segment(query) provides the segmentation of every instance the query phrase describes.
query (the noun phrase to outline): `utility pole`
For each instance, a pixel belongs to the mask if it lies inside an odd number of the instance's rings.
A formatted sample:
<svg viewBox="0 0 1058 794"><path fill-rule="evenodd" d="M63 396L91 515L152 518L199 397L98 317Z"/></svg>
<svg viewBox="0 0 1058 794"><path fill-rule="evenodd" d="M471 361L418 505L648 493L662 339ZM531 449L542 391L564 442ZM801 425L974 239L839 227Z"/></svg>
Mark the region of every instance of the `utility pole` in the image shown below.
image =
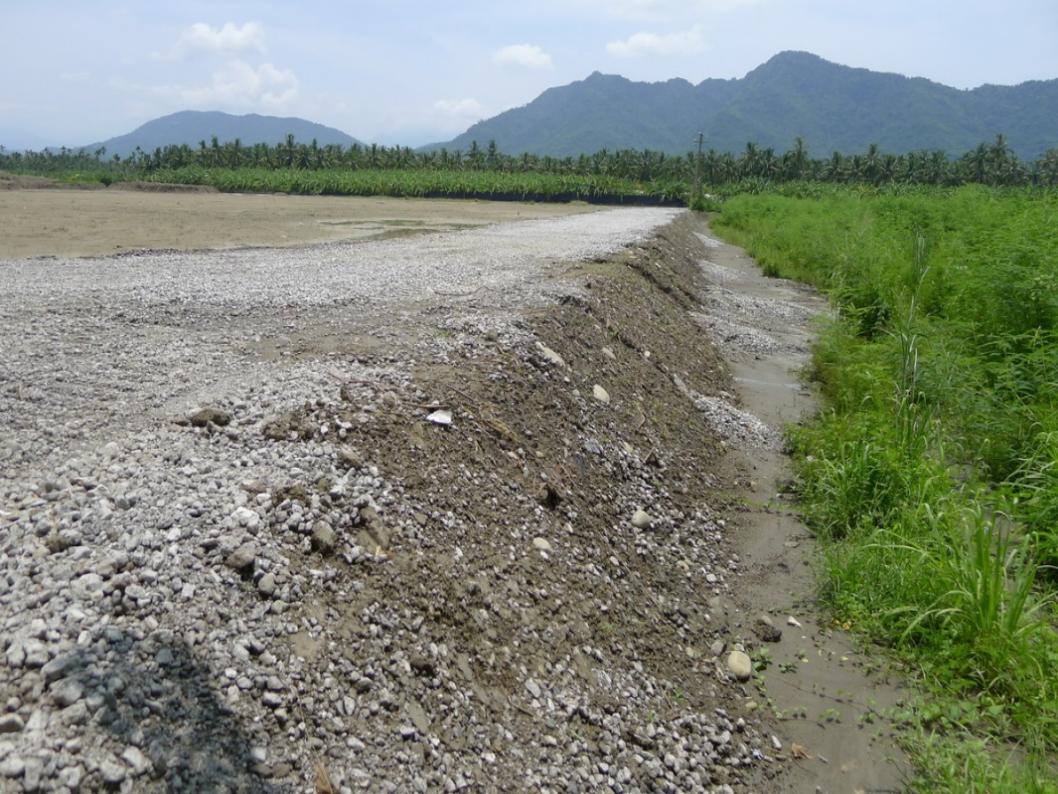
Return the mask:
<svg viewBox="0 0 1058 794"><path fill-rule="evenodd" d="M704 136L703 132L699 132L697 138L697 155L695 165L695 197L700 199L702 192L702 179L701 175L702 155Z"/></svg>

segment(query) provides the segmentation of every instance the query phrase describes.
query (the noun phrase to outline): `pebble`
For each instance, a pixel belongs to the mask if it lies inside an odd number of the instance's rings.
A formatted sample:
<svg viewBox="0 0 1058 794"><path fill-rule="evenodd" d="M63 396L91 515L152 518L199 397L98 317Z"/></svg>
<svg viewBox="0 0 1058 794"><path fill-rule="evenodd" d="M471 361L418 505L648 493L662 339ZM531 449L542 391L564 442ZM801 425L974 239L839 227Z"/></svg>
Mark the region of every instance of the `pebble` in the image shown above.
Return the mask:
<svg viewBox="0 0 1058 794"><path fill-rule="evenodd" d="M651 515L642 509L638 509L632 514L631 522L633 526L639 529L643 529L647 528L651 525L652 521Z"/></svg>
<svg viewBox="0 0 1058 794"><path fill-rule="evenodd" d="M745 652L737 650L732 650L728 656L727 661L727 666L730 673L739 681L746 681L750 679L752 675L753 668L751 659Z"/></svg>
<svg viewBox="0 0 1058 794"><path fill-rule="evenodd" d="M753 630L757 637L765 642L771 643L775 643L780 641L782 637L782 632L774 623L768 615L761 615L757 619L753 626Z"/></svg>
<svg viewBox="0 0 1058 794"><path fill-rule="evenodd" d="M610 396L607 390L597 383L593 387L593 397L600 403L608 405L611 400Z"/></svg>
<svg viewBox="0 0 1058 794"><path fill-rule="evenodd" d="M257 583L257 588L262 595L270 597L276 592L276 578L274 573L269 572L260 578Z"/></svg>
<svg viewBox="0 0 1058 794"><path fill-rule="evenodd" d="M132 774L137 777L147 773L152 767L152 762L140 749L134 746L128 746L121 757L131 768Z"/></svg>
<svg viewBox="0 0 1058 794"><path fill-rule="evenodd" d="M258 552L256 544L248 542L239 547L226 558L225 563L229 568L241 573L253 566Z"/></svg>
<svg viewBox="0 0 1058 794"><path fill-rule="evenodd" d="M312 548L323 555L328 555L334 553L336 542L336 534L330 524L326 521L320 520L314 524L312 534Z"/></svg>
<svg viewBox="0 0 1058 794"><path fill-rule="evenodd" d="M563 357L551 348L538 341L536 343L536 347L544 358L553 364L559 367L566 368L567 365Z"/></svg>
<svg viewBox="0 0 1058 794"><path fill-rule="evenodd" d="M104 782L109 785L113 786L121 784L127 778L127 773L126 768L115 759L111 758L107 758L99 764L99 772Z"/></svg>
<svg viewBox="0 0 1058 794"><path fill-rule="evenodd" d="M537 537L533 539L532 544L535 549L545 552L549 552L552 551L552 546L549 541L542 537Z"/></svg>
<svg viewBox="0 0 1058 794"><path fill-rule="evenodd" d="M52 686L50 692L53 699L60 707L69 706L81 700L84 694L84 689L82 685L75 681L70 679L65 679Z"/></svg>

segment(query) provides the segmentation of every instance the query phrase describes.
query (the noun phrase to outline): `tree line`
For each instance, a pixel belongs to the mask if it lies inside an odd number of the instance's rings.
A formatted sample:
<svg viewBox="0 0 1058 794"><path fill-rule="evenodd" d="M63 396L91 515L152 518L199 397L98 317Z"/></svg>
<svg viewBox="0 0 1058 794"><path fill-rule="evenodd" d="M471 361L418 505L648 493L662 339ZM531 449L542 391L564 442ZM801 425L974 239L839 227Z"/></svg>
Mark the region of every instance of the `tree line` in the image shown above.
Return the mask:
<svg viewBox="0 0 1058 794"><path fill-rule="evenodd" d="M859 154L834 153L828 158L812 158L803 139L797 138L789 150L782 152L750 142L737 154L712 150L675 155L649 150L600 151L575 157L556 157L530 154L510 155L500 151L493 140L483 147L474 142L467 151L440 149L419 152L402 146L318 144L316 139L305 145L290 135L276 146L260 143L245 145L238 139L222 144L216 137L195 146L172 145L145 152L138 148L127 157L107 156L105 149L81 150L7 151L0 145L0 170L41 175L93 174L107 182L155 172L189 167L327 170L333 169L458 170L609 176L645 182L674 181L720 185L746 180L780 182L805 180L836 183L957 185L975 183L999 186L1058 186L1058 148L1053 148L1034 161L1020 161L1002 135L956 158L938 150L894 154L882 152L875 143Z"/></svg>

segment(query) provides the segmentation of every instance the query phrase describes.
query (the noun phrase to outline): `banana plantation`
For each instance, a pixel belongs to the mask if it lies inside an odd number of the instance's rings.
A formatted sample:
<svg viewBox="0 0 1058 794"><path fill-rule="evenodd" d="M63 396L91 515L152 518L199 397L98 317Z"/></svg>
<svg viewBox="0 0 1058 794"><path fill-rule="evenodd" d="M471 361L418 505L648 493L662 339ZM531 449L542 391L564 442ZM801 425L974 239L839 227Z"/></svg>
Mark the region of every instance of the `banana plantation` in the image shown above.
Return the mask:
<svg viewBox="0 0 1058 794"><path fill-rule="evenodd" d="M1058 187L1058 148L1050 150L1033 162L1020 161L1001 135L954 159L942 151L919 151L900 154L884 153L874 144L860 154L835 153L825 158L813 158L800 137L785 153L750 143L738 154L710 150L677 155L648 150L599 151L594 154L560 158L531 154L511 155L500 152L494 141L483 147L475 143L466 151L416 151L406 147L317 145L296 142L292 135L276 145L243 145L238 139L222 144L216 137L195 147L183 145L134 152L127 157L107 156L105 149L10 152L0 147L0 170L84 181L155 180L181 174L199 174L198 182L210 183L210 172L220 169L229 174L234 171L358 172L482 172L621 180L612 186L636 194L687 199L696 183L716 187L720 193L754 191L777 183L806 182L871 185L925 185L952 186L975 183L997 186ZM301 180L306 184L337 188L350 181L337 178L326 181ZM542 191L568 195L569 190Z"/></svg>

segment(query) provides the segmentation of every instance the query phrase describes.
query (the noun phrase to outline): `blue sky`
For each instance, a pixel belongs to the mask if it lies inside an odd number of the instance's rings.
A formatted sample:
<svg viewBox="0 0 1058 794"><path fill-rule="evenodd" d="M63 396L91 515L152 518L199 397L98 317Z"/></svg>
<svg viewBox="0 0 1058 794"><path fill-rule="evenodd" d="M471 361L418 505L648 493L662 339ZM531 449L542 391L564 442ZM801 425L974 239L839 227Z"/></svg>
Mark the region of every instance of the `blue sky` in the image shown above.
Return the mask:
<svg viewBox="0 0 1058 794"><path fill-rule="evenodd" d="M527 0L523 2L312 2L183 0L168 4L112 0L0 0L0 19L5 29L0 88L0 143L12 148L86 144L126 132L153 117L188 108L301 116L339 128L363 140L412 145L451 138L479 119L530 101L544 89L584 78L595 70L651 81L680 77L696 82L709 77L739 77L781 50L807 50L839 63L924 77L961 88L1058 77L1058 1L896 0L869 3L814 0Z"/></svg>

